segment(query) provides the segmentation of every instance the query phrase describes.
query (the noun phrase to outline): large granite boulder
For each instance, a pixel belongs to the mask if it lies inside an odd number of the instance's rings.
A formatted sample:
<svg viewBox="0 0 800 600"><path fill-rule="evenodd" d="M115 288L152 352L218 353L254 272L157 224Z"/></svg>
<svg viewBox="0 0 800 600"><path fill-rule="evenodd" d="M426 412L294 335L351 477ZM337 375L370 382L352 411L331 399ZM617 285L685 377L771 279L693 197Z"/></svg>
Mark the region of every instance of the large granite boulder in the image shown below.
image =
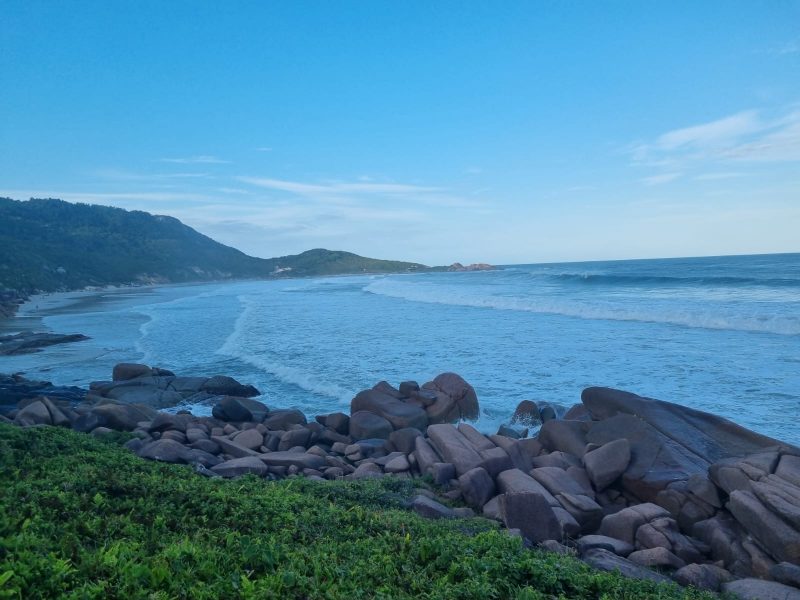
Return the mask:
<svg viewBox="0 0 800 600"><path fill-rule="evenodd" d="M429 423L449 423L461 420L476 420L480 414L477 396L473 387L457 374L448 372L438 375L434 380L423 385L423 389L432 391L436 393L436 401L426 407Z"/></svg>
<svg viewBox="0 0 800 600"><path fill-rule="evenodd" d="M376 414L388 421L394 429L415 428L423 430L428 424L428 418L424 409L416 405L397 398L378 390L372 389L359 392L351 402L351 415L361 411L366 411Z"/></svg>

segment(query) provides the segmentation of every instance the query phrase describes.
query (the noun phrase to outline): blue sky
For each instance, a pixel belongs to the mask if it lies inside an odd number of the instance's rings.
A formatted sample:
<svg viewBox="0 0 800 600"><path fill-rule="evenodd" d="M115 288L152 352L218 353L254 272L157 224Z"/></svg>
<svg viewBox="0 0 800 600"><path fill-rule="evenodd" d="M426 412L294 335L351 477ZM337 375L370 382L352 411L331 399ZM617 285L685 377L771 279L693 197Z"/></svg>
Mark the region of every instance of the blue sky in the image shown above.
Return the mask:
<svg viewBox="0 0 800 600"><path fill-rule="evenodd" d="M16 198L53 197L173 215L208 235L257 256L283 255L314 247L344 249L371 256L437 263L485 261L503 263L800 251L800 1L647 2L54 2L3 0L0 9L0 195Z"/></svg>

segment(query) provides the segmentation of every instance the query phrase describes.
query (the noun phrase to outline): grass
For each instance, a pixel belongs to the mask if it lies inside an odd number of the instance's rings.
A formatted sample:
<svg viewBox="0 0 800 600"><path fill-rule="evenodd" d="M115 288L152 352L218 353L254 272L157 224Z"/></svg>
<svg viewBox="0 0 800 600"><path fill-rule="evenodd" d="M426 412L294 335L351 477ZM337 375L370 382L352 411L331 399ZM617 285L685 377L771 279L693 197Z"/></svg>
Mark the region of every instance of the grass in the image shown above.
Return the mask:
<svg viewBox="0 0 800 600"><path fill-rule="evenodd" d="M196 475L187 467L143 461L119 446L119 441L106 441L54 427L23 429L0 424L0 598L202 599L207 598L476 598L711 598L696 591L632 580L592 570L573 558L530 551L486 520L427 521L406 510L405 501L413 492L412 482L397 480L319 483L299 478L270 483L251 476L237 480L211 480Z"/></svg>

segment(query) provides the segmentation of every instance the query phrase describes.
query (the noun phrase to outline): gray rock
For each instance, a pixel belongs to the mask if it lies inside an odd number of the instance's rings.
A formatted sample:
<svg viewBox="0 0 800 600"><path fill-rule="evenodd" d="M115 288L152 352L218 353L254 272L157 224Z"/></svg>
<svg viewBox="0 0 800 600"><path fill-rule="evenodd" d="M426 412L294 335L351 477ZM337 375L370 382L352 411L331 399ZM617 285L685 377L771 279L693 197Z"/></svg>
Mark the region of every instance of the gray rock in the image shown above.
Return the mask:
<svg viewBox="0 0 800 600"><path fill-rule="evenodd" d="M287 431L282 436L277 449L280 451L289 450L290 448L297 447L307 448L311 439L311 431L303 427Z"/></svg>
<svg viewBox="0 0 800 600"><path fill-rule="evenodd" d="M426 409L430 423L449 423L461 420L476 420L480 414L477 396L473 387L457 374L453 373L444 373L439 375L432 381L423 385L423 389L431 390L437 393L437 400Z"/></svg>
<svg viewBox="0 0 800 600"><path fill-rule="evenodd" d="M728 582L722 584L722 591L736 596L742 600L800 600L800 590L777 582L749 578Z"/></svg>
<svg viewBox="0 0 800 600"><path fill-rule="evenodd" d="M555 540L545 540L539 543L539 547L544 550L549 552L556 553L562 555L574 555L574 550Z"/></svg>
<svg viewBox="0 0 800 600"><path fill-rule="evenodd" d="M272 431L285 431L289 429L291 425L299 424L304 426L307 422L305 415L301 411L294 409L276 410L270 412L268 417L264 419L263 423L266 428Z"/></svg>
<svg viewBox="0 0 800 600"><path fill-rule="evenodd" d="M800 486L800 456L797 455L785 454L780 459L774 474L796 486Z"/></svg>
<svg viewBox="0 0 800 600"><path fill-rule="evenodd" d="M144 376L149 376L153 374L152 369L146 365L131 363L120 363L114 366L112 374L112 381L125 381Z"/></svg>
<svg viewBox="0 0 800 600"><path fill-rule="evenodd" d="M254 451L258 450L264 444L264 436L256 429L248 429L235 435L232 439L232 441L239 445Z"/></svg>
<svg viewBox="0 0 800 600"><path fill-rule="evenodd" d="M531 492L540 494L547 500L548 504L555 507L560 505L548 490L533 478L518 469L511 469L506 471L501 472L496 478L497 487L501 493L508 493Z"/></svg>
<svg viewBox="0 0 800 600"><path fill-rule="evenodd" d="M442 424L428 426L427 433L433 446L446 462L451 462L455 466L457 474L461 475L480 464L483 460L476 448L471 444L467 438L451 425Z"/></svg>
<svg viewBox="0 0 800 600"><path fill-rule="evenodd" d="M294 466L303 469L319 469L324 467L326 463L324 459L318 455L306 453L287 451L279 451L259 455L259 457L268 467L279 466L287 467Z"/></svg>
<svg viewBox="0 0 800 600"><path fill-rule="evenodd" d="M572 466L580 467L581 463L578 458L570 454L559 451L556 451L545 454L541 454L535 457L531 460L532 468L549 467L556 467L565 470Z"/></svg>
<svg viewBox="0 0 800 600"><path fill-rule="evenodd" d="M800 588L800 565L794 564L787 562L782 562L772 566L770 570L770 576L777 581L784 584Z"/></svg>
<svg viewBox="0 0 800 600"><path fill-rule="evenodd" d="M428 474L432 470L434 463L441 462L441 458L425 438L420 436L415 439L415 447L414 456L418 466L419 470L422 475Z"/></svg>
<svg viewBox="0 0 800 600"><path fill-rule="evenodd" d="M384 474L381 468L375 463L363 463L358 466L352 474L348 475L348 478L356 480L362 479L377 478L383 477Z"/></svg>
<svg viewBox="0 0 800 600"><path fill-rule="evenodd" d="M404 428L392 432L389 436L389 440L396 450L408 454L415 450L415 439L423 435L419 429L413 428Z"/></svg>
<svg viewBox="0 0 800 600"><path fill-rule="evenodd" d="M222 436L212 436L211 441L217 444L225 454L227 454L235 458L241 458L251 456L259 456L259 453L236 442Z"/></svg>
<svg viewBox="0 0 800 600"><path fill-rule="evenodd" d="M434 482L437 485L443 486L448 485L451 480L455 479L456 475L455 466L451 463L447 463L437 462L432 465L431 472Z"/></svg>
<svg viewBox="0 0 800 600"><path fill-rule="evenodd" d="M690 586L698 589L716 592L720 590L722 584L731 580L732 576L728 571L715 565L692 563L677 570L673 575L674 580L681 585L686 587Z"/></svg>
<svg viewBox="0 0 800 600"><path fill-rule="evenodd" d="M728 509L742 526L777 560L795 563L800 563L800 532L788 524L773 513L751 492L736 490L731 494L728 504Z"/></svg>
<svg viewBox="0 0 800 600"><path fill-rule="evenodd" d="M663 508L651 503L646 503L623 509L616 513L605 516L597 533L621 540L633 545L635 541L635 535L640 526L660 517L668 517L669 513Z"/></svg>
<svg viewBox="0 0 800 600"><path fill-rule="evenodd" d="M583 462L589 477L597 491L602 491L614 482L626 471L631 459L630 443L628 439L622 438L605 444L597 449L587 453L583 457Z"/></svg>
<svg viewBox="0 0 800 600"><path fill-rule="evenodd" d="M416 381L405 381L400 383L399 388L400 395L404 397L409 397L415 392L419 391L420 387Z"/></svg>
<svg viewBox="0 0 800 600"><path fill-rule="evenodd" d="M180 443L173 440L166 439L164 440L158 440L148 443L139 450L137 454L142 458L170 463L184 463L188 462L189 454L189 450Z"/></svg>
<svg viewBox="0 0 800 600"><path fill-rule="evenodd" d="M52 424L51 415L44 403L38 400L29 404L18 411L13 421L18 424L44 425L48 425Z"/></svg>
<svg viewBox="0 0 800 600"><path fill-rule="evenodd" d="M326 416L324 424L327 427L332 429L340 434L348 434L349 428L349 417L346 413L338 412Z"/></svg>
<svg viewBox="0 0 800 600"><path fill-rule="evenodd" d="M390 395L382 393L376 390L365 390L358 393L351 402L351 416L360 411L368 411L386 419L391 424L393 429L401 429L411 427L423 430L428 424L428 417L425 410L415 405L398 399ZM352 420L351 422L351 436L352 434Z"/></svg>
<svg viewBox="0 0 800 600"><path fill-rule="evenodd" d="M655 567L673 569L678 569L685 566L685 562L664 547L656 547L634 551L627 557L630 561L645 567Z"/></svg>
<svg viewBox="0 0 800 600"><path fill-rule="evenodd" d="M583 456L586 445L586 434L588 427L587 423L579 421L570 421L553 419L544 423L539 431L538 438L542 445L549 451L561 451L570 454L579 458Z"/></svg>
<svg viewBox="0 0 800 600"><path fill-rule="evenodd" d="M438 502L423 495L417 495L412 501L411 505L413 510L422 517L430 519L449 518L457 518L453 510Z"/></svg>
<svg viewBox="0 0 800 600"><path fill-rule="evenodd" d="M588 551L580 558L594 568L604 571L617 571L625 577L630 578L654 581L658 583L671 581L666 576L636 564L609 551L601 548L596 548Z"/></svg>
<svg viewBox="0 0 800 600"><path fill-rule="evenodd" d="M255 457L242 457L223 462L211 467L211 471L223 477L229 478L243 476L241 475L252 474L263 477L268 473L268 467L262 461Z"/></svg>
<svg viewBox="0 0 800 600"><path fill-rule="evenodd" d="M577 539L577 547L580 554L582 555L592 549L601 548L608 550L619 556L626 557L634 551L634 546L624 541L614 538L602 535L587 535Z"/></svg>
<svg viewBox="0 0 800 600"><path fill-rule="evenodd" d="M150 421L159 415L156 411L149 406L143 405L109 403L93 407L90 413L96 420L104 425L116 430L126 431L130 431L136 428L139 422L146 421ZM85 420L88 427L88 415Z"/></svg>
<svg viewBox="0 0 800 600"><path fill-rule="evenodd" d="M511 425L518 424L527 427L537 426L541 424L541 417L539 412L539 408L536 402L531 400L522 400L517 406L511 420Z"/></svg>
<svg viewBox="0 0 800 600"><path fill-rule="evenodd" d="M502 521L502 516L500 508L500 496L495 496L485 503L482 509L482 512L485 517L493 520Z"/></svg>
<svg viewBox="0 0 800 600"><path fill-rule="evenodd" d="M564 538L561 524L547 499L541 494L534 492L510 492L500 496L500 510L503 522L507 528L517 528L521 530L524 537L536 543L551 539L560 540Z"/></svg>
<svg viewBox="0 0 800 600"><path fill-rule="evenodd" d="M352 414L349 422L349 436L355 440L380 438L381 439L388 439L393 430L392 424L386 419L376 413L364 410L360 410Z"/></svg>
<svg viewBox="0 0 800 600"><path fill-rule="evenodd" d="M461 422L457 425L457 429L470 443L479 453L482 451L491 450L497 447L495 443L477 430L470 424Z"/></svg>
<svg viewBox="0 0 800 600"><path fill-rule="evenodd" d="M560 494L585 495L585 491L583 487L568 474L565 470L555 467L541 467L530 470L530 475L540 483L554 496Z"/></svg>
<svg viewBox="0 0 800 600"><path fill-rule="evenodd" d="M560 504L577 522L581 527L581 531L586 532L595 531L599 525L604 515L603 508L591 498L585 495L577 494L562 493L556 495L555 498Z"/></svg>
<svg viewBox="0 0 800 600"><path fill-rule="evenodd" d="M458 479L460 488L465 501L473 507L480 509L492 498L495 493L495 484L491 477L486 470L480 467L477 467L462 474Z"/></svg>
<svg viewBox="0 0 800 600"><path fill-rule="evenodd" d="M408 460L404 454L400 455L390 460L385 464L384 469L386 473L396 473L408 471L410 467Z"/></svg>
<svg viewBox="0 0 800 600"><path fill-rule="evenodd" d="M200 390L216 395L232 396L248 398L260 395L260 392L254 387L250 385L244 385L232 378L227 376L218 375L207 379L200 387Z"/></svg>

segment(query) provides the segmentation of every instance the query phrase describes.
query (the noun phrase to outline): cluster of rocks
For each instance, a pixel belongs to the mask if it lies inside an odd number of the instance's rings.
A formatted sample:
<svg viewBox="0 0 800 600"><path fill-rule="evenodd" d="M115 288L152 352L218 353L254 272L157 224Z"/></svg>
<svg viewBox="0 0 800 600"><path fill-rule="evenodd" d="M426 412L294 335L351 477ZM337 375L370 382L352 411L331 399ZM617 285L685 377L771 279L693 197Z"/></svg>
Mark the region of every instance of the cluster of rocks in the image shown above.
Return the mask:
<svg viewBox="0 0 800 600"><path fill-rule="evenodd" d="M0 356L7 355L11 355L28 354L38 352L43 348L54 345L86 340L88 337L81 334L63 334L45 333L22 332L14 334L0 336Z"/></svg>
<svg viewBox="0 0 800 600"><path fill-rule="evenodd" d="M13 317L16 313L20 305L24 303L27 298L25 295L12 289L0 289L0 319Z"/></svg>
<svg viewBox="0 0 800 600"><path fill-rule="evenodd" d="M354 396L349 413L322 414L309 421L300 410L275 410L252 398L259 392L228 377L188 378L142 365L117 365L111 382L94 383L81 404L44 397L24 399L8 417L19 425L54 424L102 435L112 430L132 431L136 437L126 444L142 458L193 465L203 475L229 477L251 474L272 478L301 475L318 480L429 476L437 486L438 495L421 490L410 504L417 513L432 518L480 515L497 520L532 543L557 552L573 553L596 568L619 571L632 577L675 581L700 588L729 591L746 598L800 598L800 450L710 414L608 388L589 388L563 418L531 402L521 404L513 421L543 421L536 437L522 438L517 433L485 435L464 421L479 416L476 391L457 374L445 373L424 385L404 381L396 388L384 381ZM204 398L213 408L211 417L158 412L153 405Z"/></svg>

